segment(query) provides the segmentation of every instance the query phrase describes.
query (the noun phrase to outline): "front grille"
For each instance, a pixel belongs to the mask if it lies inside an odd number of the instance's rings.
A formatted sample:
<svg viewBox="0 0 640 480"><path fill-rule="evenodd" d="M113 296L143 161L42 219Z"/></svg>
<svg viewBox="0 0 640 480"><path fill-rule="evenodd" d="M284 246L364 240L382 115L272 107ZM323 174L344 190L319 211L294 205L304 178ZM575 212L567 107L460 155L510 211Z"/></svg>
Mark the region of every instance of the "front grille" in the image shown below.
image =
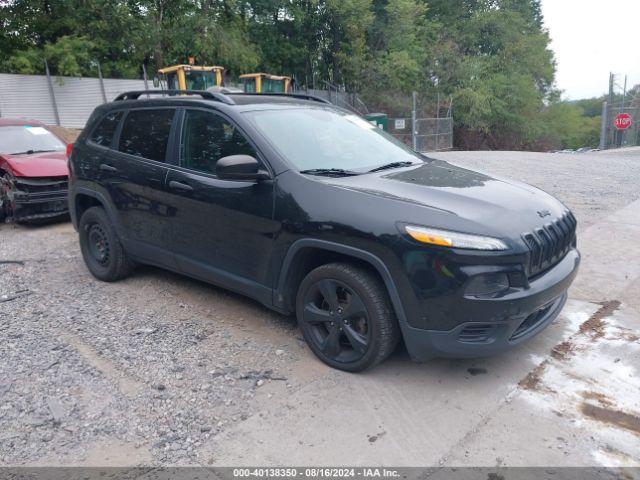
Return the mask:
<svg viewBox="0 0 640 480"><path fill-rule="evenodd" d="M577 223L575 218L571 212L567 213L555 221L537 229L533 232L526 233L522 236L529 249L529 255L528 274L529 278L533 277L547 270L559 262L573 246L575 241L575 235Z"/></svg>
<svg viewBox="0 0 640 480"><path fill-rule="evenodd" d="M68 179L65 177L50 177L48 178L21 178L16 180L16 185L19 190L28 193L38 193L61 192L68 190Z"/></svg>
<svg viewBox="0 0 640 480"><path fill-rule="evenodd" d="M491 336L496 328L496 324L471 324L463 329L459 334L458 339L460 342L469 343L481 343L487 341Z"/></svg>

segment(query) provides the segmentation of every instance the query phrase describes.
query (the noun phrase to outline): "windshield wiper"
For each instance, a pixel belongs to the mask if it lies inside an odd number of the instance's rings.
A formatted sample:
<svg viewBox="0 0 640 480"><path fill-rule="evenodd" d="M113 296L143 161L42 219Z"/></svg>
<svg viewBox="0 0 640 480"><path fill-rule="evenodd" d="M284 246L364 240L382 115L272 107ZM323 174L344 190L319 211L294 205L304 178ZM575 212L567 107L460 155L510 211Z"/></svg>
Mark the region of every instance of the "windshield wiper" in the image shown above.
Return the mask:
<svg viewBox="0 0 640 480"><path fill-rule="evenodd" d="M348 176L359 175L359 172L352 171L336 168L317 168L313 169L309 169L300 171L300 173L306 174L319 175L343 175Z"/></svg>
<svg viewBox="0 0 640 480"><path fill-rule="evenodd" d="M31 149L21 152L16 152L10 154L12 155L33 154L40 153L55 152L58 150L35 150Z"/></svg>
<svg viewBox="0 0 640 480"><path fill-rule="evenodd" d="M408 161L400 161L398 162L392 162L375 168L371 170L369 170L369 173L385 170L389 169L402 167L409 166L413 165L415 163Z"/></svg>

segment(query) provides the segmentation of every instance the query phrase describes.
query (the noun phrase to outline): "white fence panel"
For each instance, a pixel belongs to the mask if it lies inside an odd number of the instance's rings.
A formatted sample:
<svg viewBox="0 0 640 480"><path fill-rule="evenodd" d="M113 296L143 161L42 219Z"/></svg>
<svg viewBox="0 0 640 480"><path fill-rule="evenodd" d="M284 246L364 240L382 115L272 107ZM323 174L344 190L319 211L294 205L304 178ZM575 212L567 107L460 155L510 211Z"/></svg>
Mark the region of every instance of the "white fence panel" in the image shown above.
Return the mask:
<svg viewBox="0 0 640 480"><path fill-rule="evenodd" d="M51 125L56 125L56 120L53 105L46 76L32 75L0 74L0 117L25 118L38 120ZM53 93L59 116L61 125L70 128L83 128L94 109L104 101L99 78L52 77ZM104 79L103 84L107 101L113 101L115 97L124 92L134 90L145 90L144 80ZM153 89L152 82L148 82L149 89Z"/></svg>
<svg viewBox="0 0 640 480"><path fill-rule="evenodd" d="M95 107L103 103L99 80L98 78L75 78L63 77L61 84L53 78L53 90L60 118L60 125L71 128L83 128L85 124Z"/></svg>
<svg viewBox="0 0 640 480"><path fill-rule="evenodd" d="M112 79L104 79L105 90L107 101L110 102L114 100L118 95L127 91L141 90L145 90L144 80L134 80ZM148 86L150 90L154 89L152 81L148 81Z"/></svg>
<svg viewBox="0 0 640 480"><path fill-rule="evenodd" d="M55 125L56 121L48 89L47 81L45 76L22 75L8 74L0 74L0 116L4 117L33 119L41 121L45 123Z"/></svg>

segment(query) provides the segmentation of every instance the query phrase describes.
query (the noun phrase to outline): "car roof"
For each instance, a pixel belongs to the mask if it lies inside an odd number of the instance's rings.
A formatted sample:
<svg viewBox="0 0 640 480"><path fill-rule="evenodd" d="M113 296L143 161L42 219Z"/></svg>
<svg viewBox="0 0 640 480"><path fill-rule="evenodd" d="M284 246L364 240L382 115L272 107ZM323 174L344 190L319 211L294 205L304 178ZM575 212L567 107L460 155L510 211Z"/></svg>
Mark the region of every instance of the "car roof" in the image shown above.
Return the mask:
<svg viewBox="0 0 640 480"><path fill-rule="evenodd" d="M240 92L186 91L170 91L172 95L166 95L168 91L153 90L149 91L134 91L122 93L114 101L109 104L110 109L118 107L128 108L167 105L187 105L195 103L213 105L233 110L265 109L274 106L331 106L331 103L324 99L302 93L289 94L269 93L256 94Z"/></svg>
<svg viewBox="0 0 640 480"><path fill-rule="evenodd" d="M0 127L9 126L38 126L45 127L46 125L40 121L27 119L15 118L0 118Z"/></svg>
<svg viewBox="0 0 640 480"><path fill-rule="evenodd" d="M304 96L297 96L285 94L257 94L235 93L224 94L233 100L236 105L240 105L291 104L305 105L312 104L324 103L321 98L309 96L305 98Z"/></svg>

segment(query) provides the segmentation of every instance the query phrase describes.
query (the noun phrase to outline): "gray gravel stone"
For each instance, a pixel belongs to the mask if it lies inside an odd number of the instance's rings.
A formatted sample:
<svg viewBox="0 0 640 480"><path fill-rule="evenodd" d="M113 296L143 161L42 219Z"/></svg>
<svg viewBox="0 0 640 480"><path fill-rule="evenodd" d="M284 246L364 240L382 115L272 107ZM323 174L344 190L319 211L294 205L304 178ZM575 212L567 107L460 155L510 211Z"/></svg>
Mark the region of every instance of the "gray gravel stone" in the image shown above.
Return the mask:
<svg viewBox="0 0 640 480"><path fill-rule="evenodd" d="M75 231L68 222L34 227L6 224L0 225L1 260L21 259L22 263L0 263L0 298L18 297L0 304L0 465L28 465L50 457L76 462L86 457L88 451L105 443L136 446L151 453L151 464L198 464L198 447L244 416L251 416L256 410L253 391L257 386L238 380L238 372L259 371L267 366L277 375L288 368L288 361L273 355L276 344L235 324L233 318L256 318L254 325L291 334L291 321L217 288L160 270L142 267L129 279L110 285L93 279L82 262ZM29 295L15 295L28 289Z"/></svg>

